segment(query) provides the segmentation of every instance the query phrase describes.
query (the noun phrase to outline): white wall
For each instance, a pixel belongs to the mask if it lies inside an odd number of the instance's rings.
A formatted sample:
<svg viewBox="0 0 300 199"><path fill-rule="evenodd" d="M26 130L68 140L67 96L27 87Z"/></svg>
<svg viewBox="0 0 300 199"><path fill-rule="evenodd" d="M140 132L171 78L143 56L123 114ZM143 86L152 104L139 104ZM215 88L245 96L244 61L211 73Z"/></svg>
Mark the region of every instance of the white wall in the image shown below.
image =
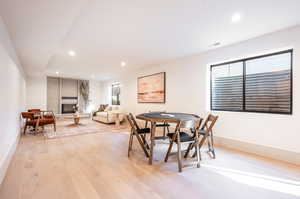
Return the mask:
<svg viewBox="0 0 300 199"><path fill-rule="evenodd" d="M39 109L46 110L47 108L47 77L45 76L31 76L26 78L26 92L27 90L26 99L26 109Z"/></svg>
<svg viewBox="0 0 300 199"><path fill-rule="evenodd" d="M300 92L298 92L300 84L300 69L299 71L300 56L299 52L300 48L300 27L298 27L278 32L254 39L232 46L222 49L220 49L204 54L202 62L204 67L209 63L218 62L263 54L290 48L294 48L293 61L293 115L262 114L229 112L219 112L216 114L220 115L220 120L216 129L218 132L218 136L251 143L280 149L293 152L300 153L300 146L299 142L300 138L300 128L296 121L300 121L300 106L299 102ZM206 86L209 81L207 77ZM209 73L207 67L207 73Z"/></svg>
<svg viewBox="0 0 300 199"><path fill-rule="evenodd" d="M270 34L233 45L213 50L194 56L182 58L169 63L141 69L137 71L124 75L118 79L104 83L104 90L108 89L113 81L120 81L122 86L121 95L121 103L124 109L136 114L153 110L162 110L195 113L205 117L209 110L209 64L221 62L268 53L292 47L294 49L293 86L294 99L293 106L293 115L286 115L251 113L229 112L215 112L220 118L215 128L216 136L222 137L253 144L260 145L293 152L300 153L300 146L299 142L300 138L300 127L297 123L300 119L300 105L299 101L300 95L299 89L300 81L300 72L299 68L300 58L300 26L294 28ZM163 71L166 71L166 104L137 104L137 77ZM107 92L104 101L109 102L109 92Z"/></svg>
<svg viewBox="0 0 300 199"><path fill-rule="evenodd" d="M0 185L3 179L7 168L18 141L20 130L21 121L20 118L20 112L25 109L25 80L23 71L21 66L16 55L5 26L0 16L0 91L1 95L0 100L0 130L1 128L0 137Z"/></svg>

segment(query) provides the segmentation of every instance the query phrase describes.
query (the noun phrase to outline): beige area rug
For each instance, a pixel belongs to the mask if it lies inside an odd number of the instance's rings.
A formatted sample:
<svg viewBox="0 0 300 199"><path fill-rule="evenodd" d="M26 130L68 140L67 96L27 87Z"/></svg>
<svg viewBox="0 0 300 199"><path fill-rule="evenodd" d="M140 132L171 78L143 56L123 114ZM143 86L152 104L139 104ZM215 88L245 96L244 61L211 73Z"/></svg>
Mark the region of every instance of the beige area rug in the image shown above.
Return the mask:
<svg viewBox="0 0 300 199"><path fill-rule="evenodd" d="M49 139L59 138L69 136L85 135L86 134L105 133L109 132L116 133L116 132L121 133L127 133L130 131L129 127L125 124L123 124L118 127L115 126L115 124L106 124L91 120L92 119L81 119L79 124L74 124L74 123L73 119L65 119L61 120L57 120L57 129L55 133L52 125L47 126L45 129L45 137Z"/></svg>

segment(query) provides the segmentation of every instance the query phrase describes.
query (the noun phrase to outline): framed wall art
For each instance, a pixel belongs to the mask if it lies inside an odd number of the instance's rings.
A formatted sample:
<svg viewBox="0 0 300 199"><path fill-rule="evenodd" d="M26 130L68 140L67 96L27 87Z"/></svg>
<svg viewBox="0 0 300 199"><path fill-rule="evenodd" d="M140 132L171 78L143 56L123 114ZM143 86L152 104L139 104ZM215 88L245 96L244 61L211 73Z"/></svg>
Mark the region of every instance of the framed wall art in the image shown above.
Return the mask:
<svg viewBox="0 0 300 199"><path fill-rule="evenodd" d="M166 99L165 92L166 94L165 87L166 87L165 72L160 72L162 73L158 73L150 75L140 77L139 76L137 81L138 89L137 97L138 99L138 103L165 103L165 97Z"/></svg>

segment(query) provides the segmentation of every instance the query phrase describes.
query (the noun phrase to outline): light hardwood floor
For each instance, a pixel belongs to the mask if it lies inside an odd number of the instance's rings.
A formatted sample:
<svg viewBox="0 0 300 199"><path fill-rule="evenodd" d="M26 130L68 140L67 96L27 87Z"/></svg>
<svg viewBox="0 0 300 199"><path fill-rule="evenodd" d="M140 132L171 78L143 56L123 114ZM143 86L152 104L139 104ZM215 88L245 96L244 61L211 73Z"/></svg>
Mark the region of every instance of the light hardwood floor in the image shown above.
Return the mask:
<svg viewBox="0 0 300 199"><path fill-rule="evenodd" d="M9 168L5 179L0 189L0 199L97 199L102 198L115 199L122 198L126 199L139 198L149 199L176 198L187 198L192 199L197 198L262 198L279 199L300 197L300 168L296 166L277 161L271 160L257 156L223 148L217 148L217 159L212 160L203 152L203 160L199 169L192 165L184 168L182 173L177 172L176 156L171 156L168 163L164 163L163 159L168 146L166 142L158 141L155 147L154 162L151 167L136 142L134 144L134 150L130 158L127 157L128 133L105 132L104 133L92 134L52 139L45 139L41 136L23 136ZM192 163L191 158L184 163Z"/></svg>

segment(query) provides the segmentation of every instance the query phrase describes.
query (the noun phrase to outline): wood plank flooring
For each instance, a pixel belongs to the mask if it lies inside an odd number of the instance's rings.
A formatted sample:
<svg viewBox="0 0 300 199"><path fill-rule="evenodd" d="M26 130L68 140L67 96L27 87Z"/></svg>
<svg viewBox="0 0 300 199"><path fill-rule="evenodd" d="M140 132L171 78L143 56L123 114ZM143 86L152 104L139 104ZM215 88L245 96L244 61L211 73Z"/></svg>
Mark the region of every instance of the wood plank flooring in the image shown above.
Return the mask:
<svg viewBox="0 0 300 199"><path fill-rule="evenodd" d="M101 133L67 137L56 139L45 139L40 135L36 136L28 135L21 138L20 143L8 170L6 177L0 188L0 199L116 199L120 198L125 199L141 198L145 199L208 198L268 198L273 199L300 198L300 168L294 165L268 159L257 156L223 148L216 148L217 160L210 159L206 153L202 152L203 160L198 170L191 159L185 161L188 166L184 168L182 173L177 172L176 156L171 156L168 163L162 162L168 146L167 141L158 141L155 147L154 162L151 167L135 140L134 145L134 150L129 159L127 155L127 151L129 134L107 132Z"/></svg>

